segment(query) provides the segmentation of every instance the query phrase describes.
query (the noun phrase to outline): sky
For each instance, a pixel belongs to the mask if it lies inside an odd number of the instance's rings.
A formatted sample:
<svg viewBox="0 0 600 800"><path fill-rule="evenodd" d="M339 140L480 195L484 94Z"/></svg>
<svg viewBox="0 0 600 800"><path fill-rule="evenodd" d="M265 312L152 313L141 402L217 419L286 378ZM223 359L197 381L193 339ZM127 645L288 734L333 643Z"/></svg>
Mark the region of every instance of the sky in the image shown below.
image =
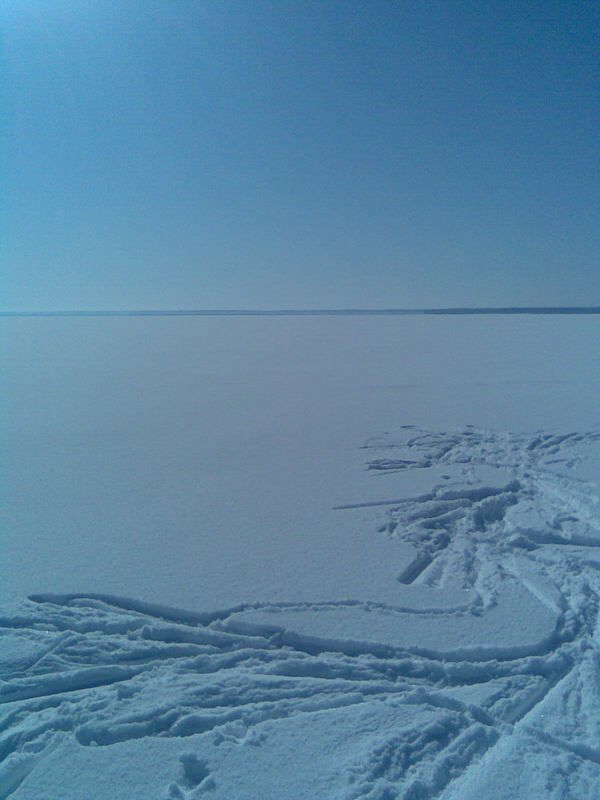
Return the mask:
<svg viewBox="0 0 600 800"><path fill-rule="evenodd" d="M1 0L2 213L0 310L195 308L358 308L600 304L600 56L600 5L592 2L285 2L214 2L138 0Z"/></svg>

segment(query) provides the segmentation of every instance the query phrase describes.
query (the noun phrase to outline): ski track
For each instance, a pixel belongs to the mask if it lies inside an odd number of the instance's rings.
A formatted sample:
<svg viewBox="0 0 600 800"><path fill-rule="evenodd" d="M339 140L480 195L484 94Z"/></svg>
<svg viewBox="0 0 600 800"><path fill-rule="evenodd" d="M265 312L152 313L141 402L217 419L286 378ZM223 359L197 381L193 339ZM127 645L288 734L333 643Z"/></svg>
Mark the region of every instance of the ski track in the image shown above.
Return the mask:
<svg viewBox="0 0 600 800"><path fill-rule="evenodd" d="M507 737L521 736L544 749L568 753L571 770L581 761L600 771L600 718L589 709L590 692L599 695L598 601L600 560L593 555L600 542L598 487L569 475L586 449L600 443L600 432L522 435L466 429L434 433L407 426L366 443L368 472L377 480L407 471L448 468L440 484L428 493L398 500L340 505L340 515L367 510L373 517L373 533L411 542L418 555L397 577L406 586L421 584L440 589L458 578L470 595L464 606L426 610L352 602L252 605L204 616L104 595L33 595L17 607L0 612L0 635L8 647L0 661L0 798L15 794L31 772L68 737L83 747L103 747L149 737L181 740L181 756L173 768L174 781L156 796L170 800L199 797L220 787L208 761L194 753L194 736L212 737L211 744L261 744L261 728L266 722L284 725L299 715L320 715L380 703L429 712L425 724L418 716L384 737L374 738L367 758L348 772L343 798L434 798L458 791L464 779L495 757ZM284 628L270 630L252 622L254 613L293 610L306 614L367 606L371 613L428 615L451 619L462 614L487 615L503 581L516 581L558 616L554 637L535 652L521 653L517 647L499 657L460 654L377 643L314 639ZM487 483L476 478L480 467L498 471L498 480Z"/></svg>

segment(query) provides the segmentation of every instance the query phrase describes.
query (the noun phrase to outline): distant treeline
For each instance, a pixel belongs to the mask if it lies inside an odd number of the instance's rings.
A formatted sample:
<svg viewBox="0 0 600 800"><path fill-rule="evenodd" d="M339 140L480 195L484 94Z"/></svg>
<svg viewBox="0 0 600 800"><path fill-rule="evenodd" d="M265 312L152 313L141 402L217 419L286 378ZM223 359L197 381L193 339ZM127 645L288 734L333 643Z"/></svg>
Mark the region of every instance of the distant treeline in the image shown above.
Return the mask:
<svg viewBox="0 0 600 800"><path fill-rule="evenodd" d="M392 308L386 309L267 309L260 310L248 309L155 309L133 310L75 310L33 311L0 311L0 317L127 317L150 316L368 316L433 315L509 315L526 314L565 315L600 314L600 306L579 307L575 306L539 307L464 307L409 309Z"/></svg>

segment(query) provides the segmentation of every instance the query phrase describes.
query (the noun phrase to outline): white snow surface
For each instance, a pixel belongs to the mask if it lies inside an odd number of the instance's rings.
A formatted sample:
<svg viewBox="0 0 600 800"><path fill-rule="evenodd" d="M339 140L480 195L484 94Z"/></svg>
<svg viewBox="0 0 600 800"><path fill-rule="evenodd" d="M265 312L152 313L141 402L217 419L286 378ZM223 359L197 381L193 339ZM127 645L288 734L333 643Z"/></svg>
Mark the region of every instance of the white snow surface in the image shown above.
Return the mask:
<svg viewBox="0 0 600 800"><path fill-rule="evenodd" d="M591 798L600 784L600 321L598 317L326 317L18 318L2 320L2 534L0 538L0 799L190 800L460 798Z"/></svg>

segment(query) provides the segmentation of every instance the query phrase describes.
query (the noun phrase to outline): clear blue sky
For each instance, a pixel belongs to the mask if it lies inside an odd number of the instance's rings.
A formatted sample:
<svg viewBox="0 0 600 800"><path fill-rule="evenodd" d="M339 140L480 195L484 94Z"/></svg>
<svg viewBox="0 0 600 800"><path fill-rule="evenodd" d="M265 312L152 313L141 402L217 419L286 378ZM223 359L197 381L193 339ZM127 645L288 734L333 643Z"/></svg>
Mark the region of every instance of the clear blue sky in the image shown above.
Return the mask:
<svg viewBox="0 0 600 800"><path fill-rule="evenodd" d="M2 309L360 307L600 303L599 37L600 5L595 2L259 2L2 0Z"/></svg>

